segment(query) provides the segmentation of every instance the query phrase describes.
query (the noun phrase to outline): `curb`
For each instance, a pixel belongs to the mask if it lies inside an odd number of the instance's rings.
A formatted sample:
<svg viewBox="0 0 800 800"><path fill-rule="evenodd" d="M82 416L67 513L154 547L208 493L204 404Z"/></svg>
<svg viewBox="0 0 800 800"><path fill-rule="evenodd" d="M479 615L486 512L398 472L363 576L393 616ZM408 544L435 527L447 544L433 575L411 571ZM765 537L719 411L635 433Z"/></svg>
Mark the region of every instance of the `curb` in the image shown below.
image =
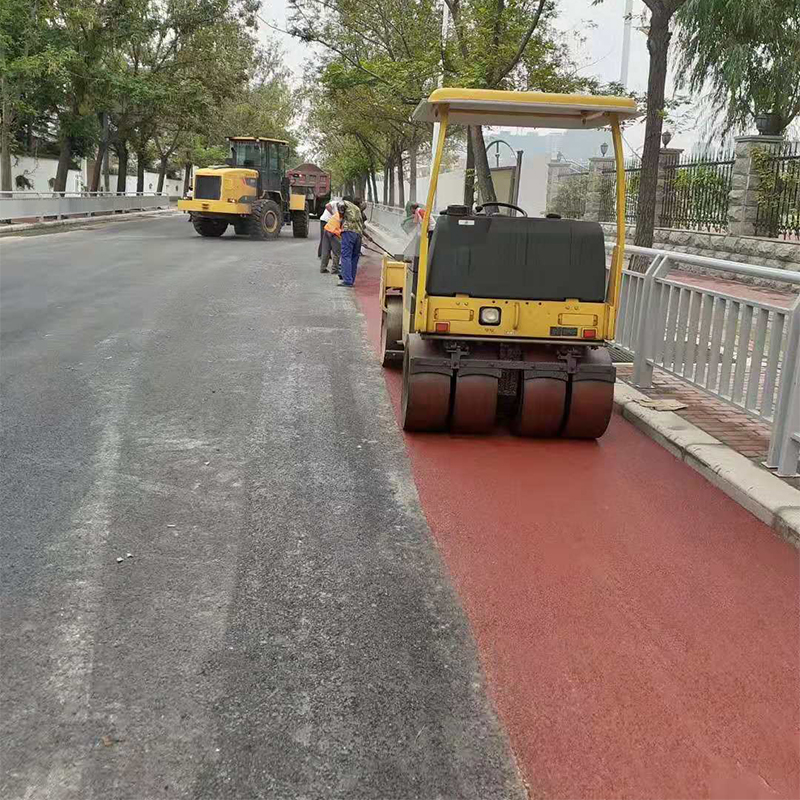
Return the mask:
<svg viewBox="0 0 800 800"><path fill-rule="evenodd" d="M800 549L800 492L699 428L673 412L661 412L643 407L636 401L649 398L632 387L618 381L615 386L614 409L617 413L724 492L795 547Z"/></svg>
<svg viewBox="0 0 800 800"><path fill-rule="evenodd" d="M103 216L87 216L33 223L22 223L0 226L0 237L23 234L30 231L59 229L65 227L92 225L99 223L113 222L157 214L178 213L178 208L155 208L139 211L118 213L103 213Z"/></svg>

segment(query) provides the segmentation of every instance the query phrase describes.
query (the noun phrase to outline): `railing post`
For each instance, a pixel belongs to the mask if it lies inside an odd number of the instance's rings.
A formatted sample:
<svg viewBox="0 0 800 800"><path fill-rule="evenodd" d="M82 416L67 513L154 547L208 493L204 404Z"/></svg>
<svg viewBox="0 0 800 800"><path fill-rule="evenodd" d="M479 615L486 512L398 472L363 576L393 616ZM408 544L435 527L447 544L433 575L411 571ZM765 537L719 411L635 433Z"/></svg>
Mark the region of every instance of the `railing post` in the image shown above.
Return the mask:
<svg viewBox="0 0 800 800"><path fill-rule="evenodd" d="M777 470L776 474L782 477L792 477L797 474L800 455L800 297L792 308L787 336L777 401L774 411L769 451L765 465L769 468Z"/></svg>
<svg viewBox="0 0 800 800"><path fill-rule="evenodd" d="M671 268L669 264L669 254L661 252L654 258L645 274L643 292L639 314L634 353L634 366L632 380L634 385L643 388L650 388L652 384L653 365L649 360L654 348L658 316L656 302L655 281Z"/></svg>

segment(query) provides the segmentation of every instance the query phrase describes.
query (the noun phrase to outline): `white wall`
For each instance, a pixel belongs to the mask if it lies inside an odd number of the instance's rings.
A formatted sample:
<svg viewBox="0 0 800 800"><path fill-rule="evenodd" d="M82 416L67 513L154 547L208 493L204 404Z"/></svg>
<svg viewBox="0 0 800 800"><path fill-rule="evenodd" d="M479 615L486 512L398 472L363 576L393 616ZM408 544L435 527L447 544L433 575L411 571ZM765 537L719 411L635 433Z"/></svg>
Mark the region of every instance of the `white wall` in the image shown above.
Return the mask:
<svg viewBox="0 0 800 800"><path fill-rule="evenodd" d="M15 177L20 174L25 175L33 185L31 190L43 192L52 191L48 181L55 178L57 171L58 161L54 159L36 158L28 156L13 156L12 161L12 190L16 190ZM67 191L82 191L82 171L69 170L66 187ZM85 161L82 166L85 168Z"/></svg>
<svg viewBox="0 0 800 800"><path fill-rule="evenodd" d="M55 179L58 163L56 159L21 156L12 158L12 189L16 190L15 178L19 174L25 175L33 185L31 190L43 192L52 191L48 180ZM66 189L70 192L88 190L89 180L87 160L83 158L80 170L69 170ZM183 178L176 180L165 179L163 192L171 196L181 195L183 190ZM145 171L144 192L156 192L158 185L158 173ZM135 193L137 185L136 176L127 175L126 180L126 193ZM110 191L116 191L117 175L110 175Z"/></svg>

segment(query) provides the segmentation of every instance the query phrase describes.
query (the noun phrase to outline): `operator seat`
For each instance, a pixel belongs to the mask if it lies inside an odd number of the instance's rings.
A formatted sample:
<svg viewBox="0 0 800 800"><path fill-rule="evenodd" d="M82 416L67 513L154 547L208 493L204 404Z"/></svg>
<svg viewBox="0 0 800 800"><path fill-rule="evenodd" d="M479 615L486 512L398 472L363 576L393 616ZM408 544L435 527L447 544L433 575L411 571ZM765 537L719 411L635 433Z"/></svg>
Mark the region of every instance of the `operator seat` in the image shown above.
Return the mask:
<svg viewBox="0 0 800 800"><path fill-rule="evenodd" d="M574 298L584 302L603 302L605 298L606 274L603 230L598 223L589 221L474 214L462 206L448 208L437 220L429 249L427 293L436 296L452 296L459 294L485 298L556 301Z"/></svg>

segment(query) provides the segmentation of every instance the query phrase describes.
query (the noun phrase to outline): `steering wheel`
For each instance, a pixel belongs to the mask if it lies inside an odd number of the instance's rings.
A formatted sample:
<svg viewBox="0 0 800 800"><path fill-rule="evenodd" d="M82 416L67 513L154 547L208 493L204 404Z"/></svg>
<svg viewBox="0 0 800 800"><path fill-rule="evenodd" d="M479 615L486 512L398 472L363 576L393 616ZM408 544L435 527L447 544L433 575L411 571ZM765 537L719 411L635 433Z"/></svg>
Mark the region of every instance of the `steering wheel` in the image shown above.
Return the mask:
<svg viewBox="0 0 800 800"><path fill-rule="evenodd" d="M477 205L475 209L477 213L481 213L486 206L493 206L510 208L519 212L525 217L529 217L526 211L517 205L503 202L493 201L491 202L487 202L481 205Z"/></svg>

